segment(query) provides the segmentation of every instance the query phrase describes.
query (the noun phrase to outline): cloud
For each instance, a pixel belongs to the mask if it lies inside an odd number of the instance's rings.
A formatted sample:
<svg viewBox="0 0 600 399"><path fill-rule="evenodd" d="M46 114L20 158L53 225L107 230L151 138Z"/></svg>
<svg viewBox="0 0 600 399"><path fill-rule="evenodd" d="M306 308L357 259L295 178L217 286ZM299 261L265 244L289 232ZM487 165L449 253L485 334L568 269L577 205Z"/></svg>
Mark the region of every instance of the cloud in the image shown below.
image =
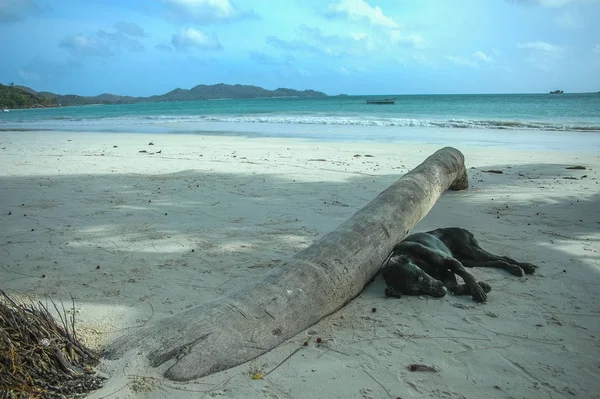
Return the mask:
<svg viewBox="0 0 600 399"><path fill-rule="evenodd" d="M550 56L557 56L562 55L564 49L560 46L541 41L537 41L533 42L519 43L517 44L517 48L524 49L530 49L543 54Z"/></svg>
<svg viewBox="0 0 600 399"><path fill-rule="evenodd" d="M145 51L145 47L139 40L131 38L121 32L110 32L101 30L97 32L98 37L104 40L109 46L114 47L118 49L122 48L130 52L141 52Z"/></svg>
<svg viewBox="0 0 600 399"><path fill-rule="evenodd" d="M477 68L478 67L486 66L498 68L505 70L511 70L507 67L505 62L492 57L480 50L473 53L470 57L455 56L445 55L444 58L454 64L460 66ZM499 57L501 53L496 49L491 48L491 52L497 57Z"/></svg>
<svg viewBox="0 0 600 399"><path fill-rule="evenodd" d="M416 48L421 48L425 47L426 43L425 39L421 35L417 34L404 34L399 30L396 29L389 31L389 38L391 43L395 45L402 46L406 46Z"/></svg>
<svg viewBox="0 0 600 399"><path fill-rule="evenodd" d="M518 4L531 5L536 5L551 8L560 8L572 5L583 5L595 3L599 2L600 0L508 0L509 2Z"/></svg>
<svg viewBox="0 0 600 399"><path fill-rule="evenodd" d="M221 44L215 36L209 37L200 31L192 28L184 28L172 36L171 42L174 48L179 51L186 51L191 48L195 48L205 50L220 50L223 48Z"/></svg>
<svg viewBox="0 0 600 399"><path fill-rule="evenodd" d="M282 59L277 58L261 52L255 52L253 51L249 53L250 59L260 64L265 65L274 65L283 66L290 65L295 58L291 56L287 56Z"/></svg>
<svg viewBox="0 0 600 399"><path fill-rule="evenodd" d="M455 64L460 66L477 67L480 65L476 62L463 57L452 56L446 55L444 58Z"/></svg>
<svg viewBox="0 0 600 399"><path fill-rule="evenodd" d="M280 39L274 36L268 36L266 39L266 43L272 46L283 50L292 51L301 51L318 54L324 53L321 50L305 41L295 39L293 40L286 40Z"/></svg>
<svg viewBox="0 0 600 399"><path fill-rule="evenodd" d="M484 62L486 63L490 63L493 62L493 58L485 54L484 52L480 51L476 51L473 55L474 58Z"/></svg>
<svg viewBox="0 0 600 399"><path fill-rule="evenodd" d="M329 8L325 15L326 17L333 18L344 18L353 21L357 21L380 27L391 28L397 28L398 25L394 19L385 15L380 7L378 6L373 7L363 0L339 0L338 2L329 4Z"/></svg>
<svg viewBox="0 0 600 399"><path fill-rule="evenodd" d="M65 37L59 42L59 47L66 49L73 55L81 57L109 57L117 54L122 50L134 53L145 51L145 46L136 38L145 36L144 30L135 23L119 22L114 25L115 30L101 30L91 33L85 33L72 34Z"/></svg>
<svg viewBox="0 0 600 399"><path fill-rule="evenodd" d="M350 55L356 55L361 56L377 48L370 36L362 32L351 32L346 35L326 35L318 28L302 25L298 28L298 32L303 39L294 39L288 40L280 39L274 36L268 36L266 40L267 44L283 50L305 52L323 56L340 57Z"/></svg>
<svg viewBox="0 0 600 399"><path fill-rule="evenodd" d="M8 23L20 21L29 16L37 15L41 13L41 7L33 0L0 0L0 23Z"/></svg>
<svg viewBox="0 0 600 399"><path fill-rule="evenodd" d="M46 78L57 78L69 75L78 70L83 69L83 65L77 61L71 60L63 61L47 60L38 56L37 56L21 67L17 71L20 77L27 81L40 80Z"/></svg>
<svg viewBox="0 0 600 399"><path fill-rule="evenodd" d="M341 66L335 71L344 76L350 76L350 74L348 70L343 66Z"/></svg>
<svg viewBox="0 0 600 399"><path fill-rule="evenodd" d="M59 42L59 47L66 49L73 55L78 56L87 56L108 57L114 54L107 42L96 35L87 36L82 34L73 34L65 37Z"/></svg>
<svg viewBox="0 0 600 399"><path fill-rule="evenodd" d="M423 36L417 33L409 33L402 31L399 23L391 17L385 14L379 6L371 6L366 0L339 0L336 2L330 3L327 11L323 14L329 18L339 18L347 20L351 22L359 22L367 25L372 28L379 28L374 32L378 35L371 37L364 36L366 40L361 44L368 47L370 51L374 48L383 48L391 46L400 47L425 48L427 43Z"/></svg>
<svg viewBox="0 0 600 399"><path fill-rule="evenodd" d="M159 44L154 47L160 51L167 52L173 52L173 48L170 45L166 44Z"/></svg>
<svg viewBox="0 0 600 399"><path fill-rule="evenodd" d="M316 51L324 55L335 56L342 56L350 54L355 55L363 55L368 52L373 51L376 47L372 38L367 34L363 32L350 32L346 35L325 35L319 28L302 25L299 28L299 32L310 40L315 43L315 48L319 49Z"/></svg>
<svg viewBox="0 0 600 399"><path fill-rule="evenodd" d="M171 15L176 18L185 21L202 25L217 23L222 23L240 19L255 19L259 17L252 11L243 11L234 6L230 0L161 0L167 7Z"/></svg>
<svg viewBox="0 0 600 399"><path fill-rule="evenodd" d="M564 55L564 48L561 46L541 41L536 42L517 43L517 48L530 50L527 60L531 65L538 69L545 70L549 70L552 64Z"/></svg>
<svg viewBox="0 0 600 399"><path fill-rule="evenodd" d="M120 21L114 25L115 29L121 32L126 35L133 37L146 37L147 35L143 28L136 24L131 22Z"/></svg>
<svg viewBox="0 0 600 399"><path fill-rule="evenodd" d="M595 47L591 50L595 53L600 54L600 42L595 45Z"/></svg>
<svg viewBox="0 0 600 399"><path fill-rule="evenodd" d="M394 32L386 30L382 32L378 31L369 33L361 31L353 31L340 34L324 34L320 28L301 25L297 28L298 38L290 39L283 39L273 36L267 36L266 43L276 48L291 52L303 52L321 56L341 58L346 57L368 57L388 51L395 51L397 46L405 46L416 48L424 48L425 40L419 35L414 34L408 35L403 35L396 31L397 35L393 35Z"/></svg>

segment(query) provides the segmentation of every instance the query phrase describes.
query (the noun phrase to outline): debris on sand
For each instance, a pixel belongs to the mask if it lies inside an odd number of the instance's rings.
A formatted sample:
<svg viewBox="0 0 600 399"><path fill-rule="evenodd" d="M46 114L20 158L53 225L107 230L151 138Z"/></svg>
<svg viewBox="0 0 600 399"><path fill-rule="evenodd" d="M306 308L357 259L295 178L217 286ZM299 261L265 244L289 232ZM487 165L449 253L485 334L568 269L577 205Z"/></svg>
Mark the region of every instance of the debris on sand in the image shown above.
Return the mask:
<svg viewBox="0 0 600 399"><path fill-rule="evenodd" d="M432 372L440 372L441 368L437 366L432 366L421 364L412 364L408 366L408 369L413 372L419 371Z"/></svg>
<svg viewBox="0 0 600 399"><path fill-rule="evenodd" d="M63 306L61 310L52 302L62 324L58 324L42 302L27 304L18 302L10 298L4 291L0 290L0 340L4 349L0 353L0 398L55 398L80 397L103 386L105 378L98 375L92 367L99 363L99 355L84 346L78 339L75 329L74 314L69 318Z"/></svg>

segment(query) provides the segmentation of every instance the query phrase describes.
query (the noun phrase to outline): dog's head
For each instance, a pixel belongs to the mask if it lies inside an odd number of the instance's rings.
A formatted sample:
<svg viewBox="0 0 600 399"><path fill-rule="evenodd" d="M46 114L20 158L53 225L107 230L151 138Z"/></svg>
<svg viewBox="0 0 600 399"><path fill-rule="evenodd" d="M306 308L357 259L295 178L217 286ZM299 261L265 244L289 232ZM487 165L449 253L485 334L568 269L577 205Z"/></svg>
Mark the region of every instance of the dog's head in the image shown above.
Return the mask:
<svg viewBox="0 0 600 399"><path fill-rule="evenodd" d="M397 255L391 257L383 269L382 273L387 285L406 295L430 295L436 297L442 297L446 295L447 291L442 282L434 279L426 273L413 262L409 256L403 255Z"/></svg>

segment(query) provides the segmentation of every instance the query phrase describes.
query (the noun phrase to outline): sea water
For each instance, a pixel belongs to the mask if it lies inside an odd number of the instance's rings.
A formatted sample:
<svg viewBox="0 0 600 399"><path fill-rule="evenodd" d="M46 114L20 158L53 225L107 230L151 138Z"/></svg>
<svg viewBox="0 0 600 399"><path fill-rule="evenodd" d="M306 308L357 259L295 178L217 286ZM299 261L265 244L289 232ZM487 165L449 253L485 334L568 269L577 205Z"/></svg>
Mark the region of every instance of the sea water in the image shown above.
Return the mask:
<svg viewBox="0 0 600 399"><path fill-rule="evenodd" d="M437 144L495 145L519 148L542 148L554 150L600 151L600 93L583 94L424 95L344 96L296 98L233 99L81 106L17 110L0 113L0 130L56 130L63 131L173 133L303 138L317 140L398 142L415 141ZM395 104L367 104L365 100L374 98L395 98Z"/></svg>

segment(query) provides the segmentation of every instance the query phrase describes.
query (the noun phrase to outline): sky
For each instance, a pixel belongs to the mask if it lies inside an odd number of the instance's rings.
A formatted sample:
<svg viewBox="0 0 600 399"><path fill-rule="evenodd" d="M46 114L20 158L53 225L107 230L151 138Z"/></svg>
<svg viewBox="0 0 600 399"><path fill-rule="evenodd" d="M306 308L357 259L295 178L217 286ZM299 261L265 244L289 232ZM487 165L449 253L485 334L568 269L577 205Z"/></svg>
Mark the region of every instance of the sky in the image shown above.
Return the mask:
<svg viewBox="0 0 600 399"><path fill-rule="evenodd" d="M50 91L61 94L96 95L103 93L142 96L165 93L176 88L191 88L199 84L249 84L271 89L279 87L320 90L330 95L352 94L533 93L561 89L567 92L600 92L600 0L155 0L0 0L0 83L25 85L39 91Z"/></svg>

